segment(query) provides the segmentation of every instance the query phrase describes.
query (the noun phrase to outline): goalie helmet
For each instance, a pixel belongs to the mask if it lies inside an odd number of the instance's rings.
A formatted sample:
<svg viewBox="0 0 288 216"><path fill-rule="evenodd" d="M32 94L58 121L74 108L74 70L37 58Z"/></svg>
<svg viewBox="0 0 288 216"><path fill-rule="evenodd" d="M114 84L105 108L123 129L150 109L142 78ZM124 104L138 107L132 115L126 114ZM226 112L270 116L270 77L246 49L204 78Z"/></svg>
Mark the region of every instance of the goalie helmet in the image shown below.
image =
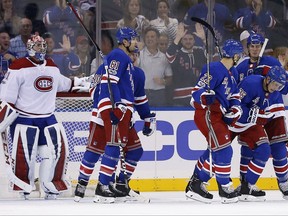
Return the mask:
<svg viewBox="0 0 288 216"><path fill-rule="evenodd" d="M247 46L251 44L263 44L264 42L264 38L261 34L253 33L255 34L250 34L250 35L247 40Z"/></svg>
<svg viewBox="0 0 288 216"><path fill-rule="evenodd" d="M266 76L269 77L270 77L271 80L269 81L271 82L273 81L278 83L282 86L278 89L281 90L286 84L286 79L287 81L286 72L283 67L277 66L272 66L268 72Z"/></svg>
<svg viewBox="0 0 288 216"><path fill-rule="evenodd" d="M229 58L233 58L235 56L233 55L239 54L239 55L243 52L243 48L242 44L238 41L233 39L230 39L226 40L222 49L223 55L223 57Z"/></svg>
<svg viewBox="0 0 288 216"><path fill-rule="evenodd" d="M38 35L33 35L28 39L27 44L27 51L29 55L29 56L34 57L40 61L43 61L45 57L47 49L47 45L45 40L41 37Z"/></svg>
<svg viewBox="0 0 288 216"><path fill-rule="evenodd" d="M121 27L121 29L120 27L116 33L116 37L118 45L119 44L123 43L124 38L125 39L129 42L134 38L138 37L139 36L137 32L133 29L129 27Z"/></svg>

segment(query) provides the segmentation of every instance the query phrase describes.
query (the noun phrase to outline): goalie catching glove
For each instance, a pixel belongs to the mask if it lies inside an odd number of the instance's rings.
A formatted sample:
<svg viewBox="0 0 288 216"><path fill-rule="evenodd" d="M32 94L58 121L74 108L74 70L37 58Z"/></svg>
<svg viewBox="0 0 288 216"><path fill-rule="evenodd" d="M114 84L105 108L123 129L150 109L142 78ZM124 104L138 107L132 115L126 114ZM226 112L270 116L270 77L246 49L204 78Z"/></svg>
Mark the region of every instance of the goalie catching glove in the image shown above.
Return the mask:
<svg viewBox="0 0 288 216"><path fill-rule="evenodd" d="M215 101L216 97L215 92L213 90L209 90L209 92L207 91L203 92L200 96L201 103L206 106L209 106L210 105Z"/></svg>
<svg viewBox="0 0 288 216"><path fill-rule="evenodd" d="M89 90L91 83L91 78L90 76L88 77L81 77L83 78L74 77L74 86L72 88L72 92L89 92Z"/></svg>
<svg viewBox="0 0 288 216"><path fill-rule="evenodd" d="M148 136L152 135L154 132L156 128L156 113L150 113L144 120L144 126L142 131L143 135Z"/></svg>
<svg viewBox="0 0 288 216"><path fill-rule="evenodd" d="M228 111L222 118L224 122L228 125L232 125L240 118L242 114L242 110L240 106L233 106L229 109L229 113Z"/></svg>
<svg viewBox="0 0 288 216"><path fill-rule="evenodd" d="M127 108L125 104L123 103L116 103L116 108L110 112L110 116L111 122L113 125L117 125L123 118L127 110Z"/></svg>

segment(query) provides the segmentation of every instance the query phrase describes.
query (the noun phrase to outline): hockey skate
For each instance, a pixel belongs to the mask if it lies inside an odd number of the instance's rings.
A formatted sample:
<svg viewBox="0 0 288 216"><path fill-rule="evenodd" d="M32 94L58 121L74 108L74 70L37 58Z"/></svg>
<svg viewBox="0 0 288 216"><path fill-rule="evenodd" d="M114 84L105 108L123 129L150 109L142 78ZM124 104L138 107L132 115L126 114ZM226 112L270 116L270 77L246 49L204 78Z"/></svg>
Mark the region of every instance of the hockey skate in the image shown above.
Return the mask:
<svg viewBox="0 0 288 216"><path fill-rule="evenodd" d="M29 200L29 197L30 193L26 192L20 192L19 195L20 193L20 197L26 199L24 200Z"/></svg>
<svg viewBox="0 0 288 216"><path fill-rule="evenodd" d="M116 197L114 193L110 190L110 186L108 185L104 185L99 182L97 185L97 187L95 193L95 197L93 201L93 202L98 203L114 203L115 201L115 197Z"/></svg>
<svg viewBox="0 0 288 216"><path fill-rule="evenodd" d="M56 200L59 195L59 193L57 193L45 192L45 194L44 199L47 200Z"/></svg>
<svg viewBox="0 0 288 216"><path fill-rule="evenodd" d="M233 184L234 183L230 182L229 183L225 185L221 185L217 182L218 185L219 195L221 199L221 202L225 204L231 203L235 203L238 202L238 192L234 189Z"/></svg>
<svg viewBox="0 0 288 216"><path fill-rule="evenodd" d="M136 191L130 188L129 183L130 180L128 180L127 184L122 182L117 181L116 184L116 189L124 194L125 194L125 198L124 202L135 201L147 203L151 202L150 201L150 199L145 197L141 195L139 191ZM116 199L118 200L117 196Z"/></svg>
<svg viewBox="0 0 288 216"><path fill-rule="evenodd" d="M280 182L282 183L278 182L278 184L279 188L283 195L283 198L286 200L288 200L288 181L284 182Z"/></svg>
<svg viewBox="0 0 288 216"><path fill-rule="evenodd" d="M87 183L81 180L80 180L76 187L74 194L75 195L74 200L76 202L78 202L84 197L87 184Z"/></svg>
<svg viewBox="0 0 288 216"><path fill-rule="evenodd" d="M186 193L186 197L194 200L206 203L211 203L214 196L207 191L205 183L200 180L193 175L189 181L185 191Z"/></svg>
<svg viewBox="0 0 288 216"><path fill-rule="evenodd" d="M246 181L244 180L242 180L241 183L241 187L239 197L238 197L240 201L245 201L249 202L254 201L265 201L266 199L266 193L263 191L259 189L258 189L256 185L252 185Z"/></svg>

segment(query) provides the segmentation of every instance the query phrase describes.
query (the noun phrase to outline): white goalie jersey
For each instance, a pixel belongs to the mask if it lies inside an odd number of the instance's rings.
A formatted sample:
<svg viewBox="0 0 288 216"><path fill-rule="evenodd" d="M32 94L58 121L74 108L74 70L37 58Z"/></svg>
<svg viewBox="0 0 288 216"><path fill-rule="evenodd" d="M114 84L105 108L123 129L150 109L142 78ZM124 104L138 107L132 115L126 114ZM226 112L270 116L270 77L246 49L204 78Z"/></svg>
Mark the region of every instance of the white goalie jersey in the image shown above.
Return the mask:
<svg viewBox="0 0 288 216"><path fill-rule="evenodd" d="M1 84L1 89L0 96L1 100L5 101L9 103L14 104L17 109L21 114L21 110L22 111L27 114L45 115L53 113L55 109L55 100L57 92L66 92L71 89L72 81L68 78L62 75L52 60L48 59L44 61L42 65L35 64L28 58L22 58L14 61L11 65L4 79Z"/></svg>

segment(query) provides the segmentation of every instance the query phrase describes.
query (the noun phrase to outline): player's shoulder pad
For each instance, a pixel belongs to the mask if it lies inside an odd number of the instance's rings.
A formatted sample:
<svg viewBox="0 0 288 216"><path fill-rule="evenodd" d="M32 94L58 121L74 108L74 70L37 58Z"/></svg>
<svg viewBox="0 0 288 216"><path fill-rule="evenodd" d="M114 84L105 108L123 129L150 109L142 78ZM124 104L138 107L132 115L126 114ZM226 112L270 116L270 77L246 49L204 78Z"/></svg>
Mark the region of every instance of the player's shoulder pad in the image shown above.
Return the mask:
<svg viewBox="0 0 288 216"><path fill-rule="evenodd" d="M18 70L22 68L24 68L33 67L34 65L25 57L22 58L16 59L11 63L12 64L8 67L12 70Z"/></svg>
<svg viewBox="0 0 288 216"><path fill-rule="evenodd" d="M57 67L57 66L51 58L47 58L46 61L46 66Z"/></svg>

